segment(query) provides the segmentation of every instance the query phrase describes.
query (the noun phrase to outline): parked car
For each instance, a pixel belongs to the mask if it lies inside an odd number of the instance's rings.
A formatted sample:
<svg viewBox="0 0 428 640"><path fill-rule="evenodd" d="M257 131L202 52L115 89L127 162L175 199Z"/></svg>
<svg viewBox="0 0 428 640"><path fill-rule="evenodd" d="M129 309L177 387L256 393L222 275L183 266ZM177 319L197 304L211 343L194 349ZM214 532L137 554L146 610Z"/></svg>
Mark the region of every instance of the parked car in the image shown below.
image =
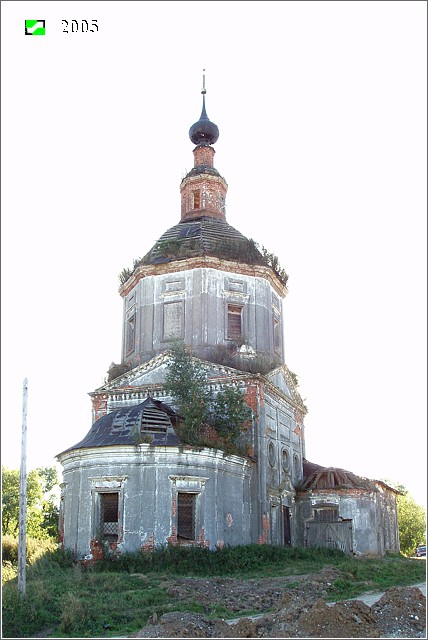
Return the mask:
<svg viewBox="0 0 428 640"><path fill-rule="evenodd" d="M426 545L418 545L416 548L415 553L416 557L426 556Z"/></svg>

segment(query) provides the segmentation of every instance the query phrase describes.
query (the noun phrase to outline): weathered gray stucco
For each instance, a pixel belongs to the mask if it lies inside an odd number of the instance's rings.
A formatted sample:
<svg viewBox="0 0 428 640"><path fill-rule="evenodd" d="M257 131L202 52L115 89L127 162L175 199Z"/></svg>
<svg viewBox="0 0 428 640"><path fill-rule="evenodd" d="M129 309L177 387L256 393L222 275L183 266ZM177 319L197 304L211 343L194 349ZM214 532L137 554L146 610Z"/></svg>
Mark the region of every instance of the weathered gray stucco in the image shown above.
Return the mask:
<svg viewBox="0 0 428 640"><path fill-rule="evenodd" d="M214 395L226 384L239 385L253 411L252 425L241 438L242 448L250 453L250 457L228 456L215 449L197 449L189 447L154 447L146 443L135 447L114 446L95 448L73 448L57 456L63 466L62 537L65 547L74 548L81 557L90 554L91 541L97 538L94 502L96 491L114 489L121 492L123 503L121 510L122 534L117 548L122 551L131 551L146 545L154 546L174 542L174 486L182 486L182 491L197 492L197 528L195 542L212 548L224 544L267 543L284 544L284 509L294 514L294 484L301 478L304 446L296 417L299 398L286 367L281 367L271 374L279 386L272 385L267 377L242 373L227 367L204 362ZM140 403L148 394L173 406L172 398L164 395L162 388L168 365L168 354L162 354L92 393L94 399L104 398L103 414ZM293 530L294 521L291 517L290 530L291 543L295 537ZM194 484L186 485L185 477L191 477Z"/></svg>
<svg viewBox="0 0 428 640"><path fill-rule="evenodd" d="M147 360L167 349L171 338L183 339L195 355L204 357L211 349L228 344L227 327L227 305L242 305L242 332L246 344L259 353L283 363L283 333L282 300L266 278L210 268L190 268L173 273L147 275L139 280L136 285L124 298L123 343L122 361L136 363ZM129 330L135 334L133 339L128 339Z"/></svg>
<svg viewBox="0 0 428 640"><path fill-rule="evenodd" d="M117 546L118 551L129 551L177 542L175 495L180 491L196 495L195 534L192 544L201 544L210 547L251 543L287 544L309 546L315 543L340 548L350 553L382 555L387 551L399 551L395 492L383 483L364 480L352 475L357 487L303 490L305 452L304 447L303 406L287 367L283 365L266 376L254 375L205 361L204 366L214 395L226 385L238 385L254 415L251 424L240 443L249 456L227 456L218 450L187 447L157 447L147 444L90 448L73 448L57 456L63 466L62 537L64 546L75 550L81 558L88 555L97 536L95 499L98 491L120 491L120 533ZM173 407L173 398L164 395L163 385L168 367L168 353L164 353L126 373L92 393L95 421L112 411L139 404L149 395ZM314 508L338 507L334 524L315 524ZM344 530L349 539L343 543ZM317 536L313 538L315 528L319 529ZM328 528L330 537L324 535Z"/></svg>
<svg viewBox="0 0 428 640"><path fill-rule="evenodd" d="M336 529L331 531L325 536L323 531L316 541L323 546L329 546L359 555L370 555L381 556L388 552L399 552L399 546L396 499L395 492L382 483L373 482L371 487L358 489L345 487L327 490L299 491L296 502L296 544L303 546L312 546L310 532L311 526L316 525L315 510L333 508L337 509ZM340 530L341 526L345 531L345 537L349 535L349 548ZM323 530L329 527L328 522L317 525Z"/></svg>
<svg viewBox="0 0 428 640"><path fill-rule="evenodd" d="M212 548L220 544L232 545L250 543L248 503L250 474L252 463L236 456L225 457L222 452L211 449L193 450L175 447L151 447L147 443L136 447L115 447L98 449L73 450L63 455L61 460L64 469L62 490L64 515L63 533L66 546L75 550L79 557L89 556L91 541L99 537L95 503L97 492L112 489L119 490L120 530L118 550L134 551L145 546L151 547L155 544L165 544L173 538L177 528L175 504L177 490L196 493L196 535L199 543Z"/></svg>
<svg viewBox="0 0 428 640"><path fill-rule="evenodd" d="M124 270L120 292L123 299L122 346L121 364L109 367L108 382L91 393L93 428L87 436L56 457L64 467L60 516L60 539L63 546L75 551L78 557L97 558L106 544L110 552L134 551L166 544L234 545L250 543L335 546L349 553L376 554L398 550L397 516L395 492L383 483L373 483L305 461L305 406L297 390L296 376L289 371L284 360L284 325L283 308L287 279L275 256L262 254L249 240L225 221L226 182L213 167L214 145L219 133L205 116L197 125L198 135L193 136L195 166L182 182L182 216L180 222L167 230L145 257L135 263L133 271ZM205 370L212 394L231 384L241 390L253 418L240 439L239 455L227 455L216 449L177 445L178 408L164 390L172 339L181 339ZM136 439L131 440L131 413ZM71 437L75 442L85 434L77 433ZM150 429L158 435L151 439Z"/></svg>

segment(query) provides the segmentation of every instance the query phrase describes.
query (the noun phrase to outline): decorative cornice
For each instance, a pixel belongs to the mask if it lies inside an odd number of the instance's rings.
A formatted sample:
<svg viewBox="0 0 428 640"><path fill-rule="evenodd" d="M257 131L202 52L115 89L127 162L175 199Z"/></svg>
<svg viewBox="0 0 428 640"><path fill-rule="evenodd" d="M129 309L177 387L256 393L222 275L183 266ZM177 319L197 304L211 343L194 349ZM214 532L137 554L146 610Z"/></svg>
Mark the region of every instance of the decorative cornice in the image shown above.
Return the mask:
<svg viewBox="0 0 428 640"><path fill-rule="evenodd" d="M59 454L55 457L64 467L78 464L80 469L84 467L92 468L95 466L99 470L103 463L107 467L112 464L122 465L124 461L136 464L148 464L144 459L144 454L148 454L152 460L158 456L159 460L151 463L156 466L162 461L179 456L196 457L199 467L201 457L210 460L222 461L226 464L247 468L251 467L252 462L241 456L226 453L222 450L212 447L200 447L184 444L176 446L155 446L147 444L136 445L114 445L99 447L77 448L69 449ZM106 478L116 479L116 475L106 476ZM87 478L92 481L95 476ZM120 476L125 479L129 476ZM187 462L191 466L192 462Z"/></svg>
<svg viewBox="0 0 428 640"><path fill-rule="evenodd" d="M145 362L127 371L110 382L103 385L92 392L89 392L89 396L93 397L103 393L125 393L127 392L124 386L127 380L134 378L144 373L150 372L151 370L159 368L161 365L165 364L169 356L169 352L165 351ZM147 387L155 387L160 385L146 385L140 389ZM130 389L138 389L138 387L129 386Z"/></svg>
<svg viewBox="0 0 428 640"><path fill-rule="evenodd" d="M297 409L303 412L306 416L307 410L300 395L296 389L295 384L293 381L288 368L286 364L284 364L271 371L265 376L267 384L272 388L274 393L279 397L287 399L292 406ZM269 379L272 375L281 370L284 373L288 386L290 390L293 395L293 398L291 398L285 394L274 385Z"/></svg>
<svg viewBox="0 0 428 640"><path fill-rule="evenodd" d="M221 271L226 271L250 277L259 277L267 280L276 292L283 298L287 295L288 291L286 286L282 284L270 267L262 265L250 265L242 262L226 260L212 256L203 256L181 259L159 264L141 265L135 271L119 289L120 297L125 297L137 284L143 277L156 276L202 268L209 268Z"/></svg>

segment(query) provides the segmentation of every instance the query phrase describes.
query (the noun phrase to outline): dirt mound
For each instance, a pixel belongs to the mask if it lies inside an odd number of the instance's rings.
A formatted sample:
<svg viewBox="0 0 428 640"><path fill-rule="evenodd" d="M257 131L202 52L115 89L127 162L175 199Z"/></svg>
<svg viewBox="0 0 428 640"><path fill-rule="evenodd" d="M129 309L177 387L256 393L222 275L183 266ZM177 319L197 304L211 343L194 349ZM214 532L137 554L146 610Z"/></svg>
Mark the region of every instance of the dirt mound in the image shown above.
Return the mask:
<svg viewBox="0 0 428 640"><path fill-rule="evenodd" d="M224 634L230 633L231 628L227 623L222 620L210 620L201 614L173 612L162 615L158 624L149 624L141 631L127 637L138 638L155 638L159 637L164 638L207 638L214 637L223 638L232 636Z"/></svg>
<svg viewBox="0 0 428 640"><path fill-rule="evenodd" d="M378 602L372 606L372 610L379 628L383 636L394 637L426 637L424 631L426 627L426 598L419 589L412 587L390 587L385 593ZM394 633L400 633L400 636L394 635L390 635Z"/></svg>
<svg viewBox="0 0 428 640"><path fill-rule="evenodd" d="M195 601L201 604L209 614L215 605L221 605L230 612L242 613L247 612L255 613L275 610L281 607L283 598L289 595L293 601L301 597L310 602L318 598L327 598L330 587L336 579L343 577L343 573L335 568L331 567L326 567L317 574L311 574L240 581L232 578L214 578L210 579L196 578L179 578L160 586L166 586L171 597L178 598L182 601Z"/></svg>
<svg viewBox="0 0 428 640"><path fill-rule="evenodd" d="M354 601L343 603L337 603L329 607L324 600L317 600L314 604L304 607L290 615L286 608L273 617L272 624L267 624L259 637L268 637L277 638L281 637L306 638L374 638L381 637L376 625L376 621L369 607L362 602Z"/></svg>
<svg viewBox="0 0 428 640"><path fill-rule="evenodd" d="M393 587L386 591L383 597L371 607L358 600L354 600L327 605L324 598L332 579L337 577L335 571L327 569L316 576L302 576L298 579L278 578L240 582L232 579L216 580L183 579L170 586L174 596L184 597L191 593L194 600L205 601L208 612L213 603L226 602L229 610L242 612L251 608L262 613L227 623L221 619L214 619L202 614L176 612L166 613L157 620L155 616L141 631L128 637L143 638L178 638L372 638L425 638L426 615L425 606L426 599L419 589L412 587ZM276 608L274 613L263 613L267 608Z"/></svg>

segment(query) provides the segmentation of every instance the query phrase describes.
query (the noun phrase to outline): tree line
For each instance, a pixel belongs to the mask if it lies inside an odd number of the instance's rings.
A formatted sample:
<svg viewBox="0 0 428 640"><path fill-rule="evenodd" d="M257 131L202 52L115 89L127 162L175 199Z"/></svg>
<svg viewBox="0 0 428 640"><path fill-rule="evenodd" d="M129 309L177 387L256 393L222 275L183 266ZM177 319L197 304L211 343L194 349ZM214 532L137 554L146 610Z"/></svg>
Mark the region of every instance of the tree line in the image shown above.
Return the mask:
<svg viewBox="0 0 428 640"><path fill-rule="evenodd" d="M58 496L59 482L57 468L53 467L43 467L31 470L27 476L26 503L27 512L26 529L28 536L37 539L58 538L58 521L59 517ZM2 465L2 535L18 536L19 520L20 469L9 469Z"/></svg>

